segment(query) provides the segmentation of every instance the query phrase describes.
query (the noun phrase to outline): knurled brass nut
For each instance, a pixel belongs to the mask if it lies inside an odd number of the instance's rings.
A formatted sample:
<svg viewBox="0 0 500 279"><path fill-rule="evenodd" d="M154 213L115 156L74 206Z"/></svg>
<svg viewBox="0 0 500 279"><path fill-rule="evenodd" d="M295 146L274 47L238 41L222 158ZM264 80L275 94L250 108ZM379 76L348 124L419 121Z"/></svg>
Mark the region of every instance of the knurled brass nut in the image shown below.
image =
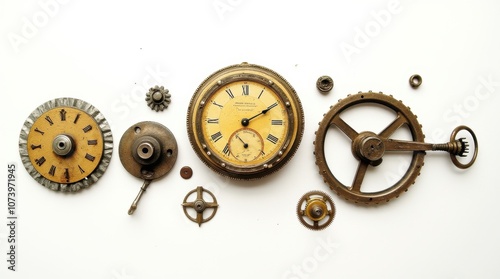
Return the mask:
<svg viewBox="0 0 500 279"><path fill-rule="evenodd" d="M318 90L324 93L331 91L334 86L334 84L333 79L329 76L322 76L320 77L319 77L316 83L316 86Z"/></svg>

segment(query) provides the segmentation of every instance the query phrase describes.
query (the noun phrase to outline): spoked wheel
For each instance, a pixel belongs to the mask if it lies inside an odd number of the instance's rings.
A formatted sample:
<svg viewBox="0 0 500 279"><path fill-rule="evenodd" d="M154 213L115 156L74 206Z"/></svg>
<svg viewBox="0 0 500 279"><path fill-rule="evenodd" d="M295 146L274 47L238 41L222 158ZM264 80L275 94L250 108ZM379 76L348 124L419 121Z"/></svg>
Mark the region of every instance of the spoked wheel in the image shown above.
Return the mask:
<svg viewBox="0 0 500 279"><path fill-rule="evenodd" d="M404 192L414 183L424 163L425 150L393 149L393 142L401 143L401 141L392 141L391 136L402 126L406 125L411 133L412 143L424 143L424 135L416 117L406 105L390 96L379 93L370 92L364 93L358 93L341 100L326 113L317 130L314 144L316 161L320 173L330 188L340 196L351 202L367 204L376 204L389 201ZM338 129L350 139L353 156L358 160L357 170L350 185L343 184L332 172L328 165L325 153L325 140L328 130L332 127ZM397 182L384 189L373 192L363 191L362 185L368 168L376 167L383 163L383 155L389 151L407 151L412 152L411 162L406 172ZM341 118L340 114L356 105L369 103L385 106L396 113L396 118L379 133L368 131L358 132Z"/></svg>

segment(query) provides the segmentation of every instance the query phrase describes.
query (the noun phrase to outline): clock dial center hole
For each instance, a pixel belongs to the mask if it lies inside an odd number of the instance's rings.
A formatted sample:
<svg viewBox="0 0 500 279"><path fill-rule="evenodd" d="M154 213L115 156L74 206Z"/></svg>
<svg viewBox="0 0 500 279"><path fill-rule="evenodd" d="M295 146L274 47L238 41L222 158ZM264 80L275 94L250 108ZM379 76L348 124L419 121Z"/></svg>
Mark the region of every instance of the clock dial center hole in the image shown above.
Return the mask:
<svg viewBox="0 0 500 279"><path fill-rule="evenodd" d="M73 140L70 136L63 134L62 134L55 137L53 142L52 147L54 153L60 156L66 156L70 155L73 151L74 147L73 149L74 144Z"/></svg>

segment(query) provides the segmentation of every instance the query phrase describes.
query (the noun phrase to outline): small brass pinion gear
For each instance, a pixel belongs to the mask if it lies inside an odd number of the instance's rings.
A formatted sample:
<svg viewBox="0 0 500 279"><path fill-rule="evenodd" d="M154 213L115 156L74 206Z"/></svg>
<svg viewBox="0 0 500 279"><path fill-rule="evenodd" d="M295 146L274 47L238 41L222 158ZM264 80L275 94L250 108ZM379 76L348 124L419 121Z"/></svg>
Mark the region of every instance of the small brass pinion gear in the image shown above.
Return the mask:
<svg viewBox="0 0 500 279"><path fill-rule="evenodd" d="M302 196L299 201L297 205L297 214L300 221L304 226L312 230L321 230L329 226L333 220L335 216L335 206L330 196L323 192L319 191L310 191Z"/></svg>
<svg viewBox="0 0 500 279"><path fill-rule="evenodd" d="M401 127L407 125L413 141L423 143L425 137L415 115L411 112L410 108L406 106L399 100L394 99L391 95L386 95L369 91L365 93L361 92L357 94L349 95L330 108L319 125L314 144L314 153L319 172L323 176L324 180L335 193L351 202L365 204L378 204L382 202L387 202L405 192L416 180L424 164L425 151L412 151L412 156L410 164L406 172L399 181L385 189L374 192L363 192L361 186L368 168L380 165L384 154L388 150L386 145L391 142L390 136ZM325 149L325 140L328 130L332 127L337 129L350 139L353 155L359 162L351 185L345 185L336 178L327 164ZM384 129L380 133L356 131L340 117L341 113L356 105L370 103L385 106L396 113L395 119Z"/></svg>
<svg viewBox="0 0 500 279"><path fill-rule="evenodd" d="M157 112L162 111L166 108L167 108L171 101L171 96L168 89L164 88L164 86L156 86L149 89L149 92L146 93L146 100L149 107Z"/></svg>

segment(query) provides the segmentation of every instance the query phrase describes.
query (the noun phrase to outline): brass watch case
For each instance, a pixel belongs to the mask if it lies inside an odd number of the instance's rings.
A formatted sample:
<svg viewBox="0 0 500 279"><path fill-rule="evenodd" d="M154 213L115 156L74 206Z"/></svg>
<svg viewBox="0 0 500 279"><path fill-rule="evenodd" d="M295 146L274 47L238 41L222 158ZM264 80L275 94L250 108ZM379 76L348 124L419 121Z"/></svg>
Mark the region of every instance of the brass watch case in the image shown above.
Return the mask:
<svg viewBox="0 0 500 279"><path fill-rule="evenodd" d="M223 68L215 72L202 82L194 94L190 102L187 117L187 129L190 142L195 152L202 161L210 168L221 175L236 179L242 179L246 180L262 178L280 169L292 158L298 147L301 141L304 129L304 115L301 103L296 92L293 88L282 76L270 69L254 64L243 63ZM285 140L276 153L264 163L253 166L249 166L232 163L217 155L214 151L209 148L207 143L210 139L202 132L203 121L202 116L204 106L209 105L210 98L220 89L229 84L237 81L244 81L255 82L270 89L276 93L280 100L286 107L286 115L289 125L285 135Z"/></svg>

